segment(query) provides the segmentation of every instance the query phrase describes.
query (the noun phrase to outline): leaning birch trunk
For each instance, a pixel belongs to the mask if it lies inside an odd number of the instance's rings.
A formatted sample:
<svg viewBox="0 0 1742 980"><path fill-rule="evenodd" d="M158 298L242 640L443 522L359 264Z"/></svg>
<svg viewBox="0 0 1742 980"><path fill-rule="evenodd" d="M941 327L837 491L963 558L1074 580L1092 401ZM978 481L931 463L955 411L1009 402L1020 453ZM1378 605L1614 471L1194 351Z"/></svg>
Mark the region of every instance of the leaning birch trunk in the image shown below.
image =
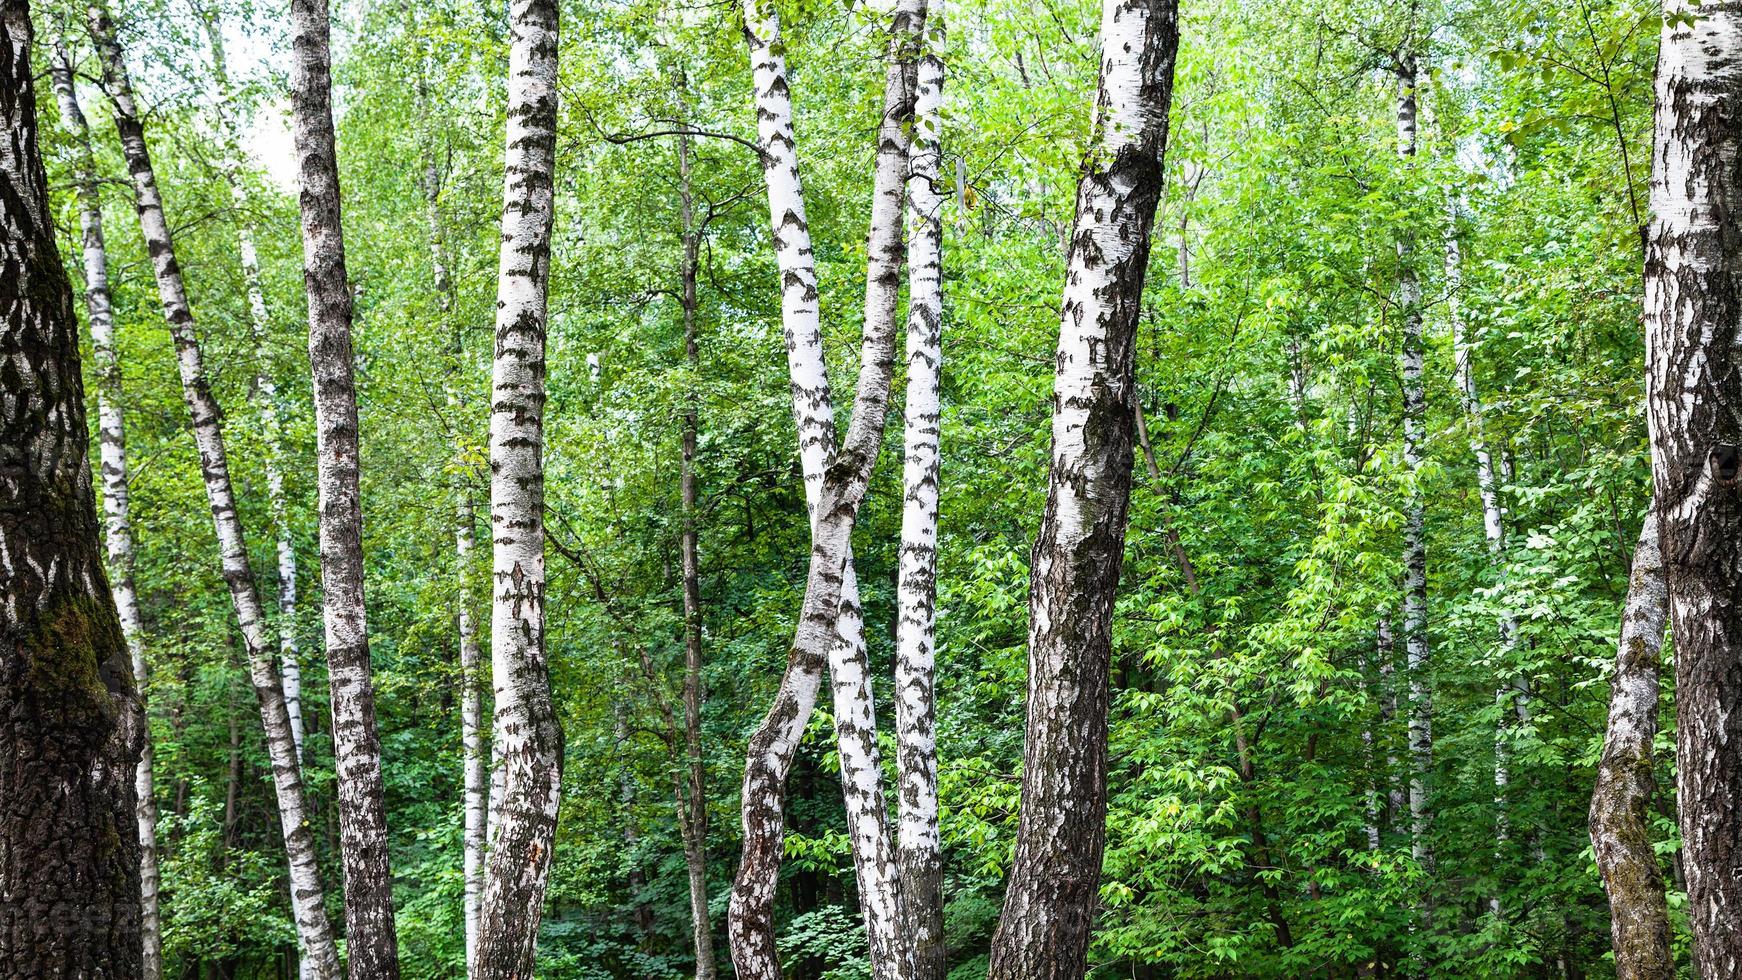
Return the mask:
<svg viewBox="0 0 1742 980"><path fill-rule="evenodd" d="M237 213L237 248L248 306L255 372L252 398L260 417L265 449L264 466L271 519L276 540L277 604L281 678L299 763L303 760L304 727L301 696L300 652L297 631L297 557L290 528L284 476L285 461L289 458L278 403L277 386L268 363L267 346L270 324L240 156L240 134L230 108L236 97L228 74L221 20L215 8L196 7L205 23L218 91L215 108L225 152L221 167Z"/></svg>
<svg viewBox="0 0 1742 980"><path fill-rule="evenodd" d="M912 980L943 980L947 967L944 938L935 723L935 616L940 454L940 386L942 306L940 144L944 67L940 52L945 41L944 0L933 0L927 12L926 49L917 70L908 181L909 305L906 332L908 379L904 410L904 494L897 590L895 705L899 792L898 850L906 939L912 959Z"/></svg>
<svg viewBox="0 0 1742 980"><path fill-rule="evenodd" d="M309 349L316 420L321 571L339 827L344 872L348 975L356 980L394 980L399 973L381 757L367 632L362 541L359 433L352 337L353 308L346 267L331 99L329 20L327 0L291 0L292 43L291 104L300 180L299 203L309 317Z"/></svg>
<svg viewBox="0 0 1742 980"><path fill-rule="evenodd" d="M1021 808L1014 862L989 964L993 980L1080 980L1084 975L1097 902L1105 833L1111 620L1124 543L1133 461L1135 341L1155 210L1160 196L1178 33L1176 0L1104 0L1101 21L1101 73L1091 140L1083 165L1069 250L1057 354L1048 499L1031 557L1027 722Z"/></svg>
<svg viewBox="0 0 1742 980"><path fill-rule="evenodd" d="M1742 496L1742 395L1735 382L1742 365L1742 241L1736 236L1736 202L1742 199L1742 130L1735 124L1742 107L1742 3L1676 0L1666 5L1657 73L1651 204L1645 267L1645 316L1648 410L1656 501L1675 646L1677 730L1677 807L1682 833L1696 974L1708 980L1742 977L1742 808L1742 646Z"/></svg>
<svg viewBox="0 0 1742 980"><path fill-rule="evenodd" d="M1431 691L1428 675L1430 653L1426 630L1427 603L1424 504L1418 484L1423 467L1425 397L1423 385L1424 339L1420 284L1414 266L1414 237L1406 231L1397 243L1399 266L1398 301L1403 317L1402 349L1404 460L1410 481L1405 507L1403 634L1409 696L1408 741L1411 759L1409 794L1412 854L1421 868L1432 869L1433 855L1430 839L1431 805L1428 781L1432 766ZM1397 61L1398 95L1396 107L1397 151L1407 166L1416 154L1416 66L1412 55L1405 53Z"/></svg>
<svg viewBox="0 0 1742 980"><path fill-rule="evenodd" d="M99 182L86 119L77 100L72 63L63 39L58 39L50 69L63 123L73 140L75 176L78 184L86 306L98 381L99 443L108 567L120 628L126 643L138 692L141 755L135 771L135 822L138 830L141 909L140 926L144 980L162 978L162 951L152 745L145 711L148 670L145 658L143 628L134 580L135 548L129 513L129 494L121 370L115 342Z"/></svg>
<svg viewBox="0 0 1742 980"><path fill-rule="evenodd" d="M270 759L289 868L291 900L303 957L313 977L330 980L339 974L338 957L326 911L300 771L280 679L271 648L264 611L254 583L229 471L220 409L210 390L192 315L121 50L105 5L98 3L89 8L90 31L103 64L104 86L112 101L123 154L130 172L141 229L152 262L162 307L174 341L184 399L188 407L221 556L222 568L248 654L251 681L257 696Z"/></svg>
<svg viewBox="0 0 1742 980"><path fill-rule="evenodd" d="M498 759L505 780L493 824L475 962L475 976L488 980L531 978L558 812L563 742L551 697L544 635L543 424L549 258L554 209L555 130L557 114L558 12L556 0L512 0L510 11L511 32L504 197L498 284L490 444L493 544L492 660Z"/></svg>
<svg viewBox="0 0 1742 980"><path fill-rule="evenodd" d="M781 307L799 455L814 537L824 474L835 449L835 420L824 362L816 272L797 161L790 92L777 12L763 0L744 0L745 34L751 58L761 154L777 263L782 282ZM742 852L728 907L728 943L738 975L749 980L776 980L781 975L773 919L776 886L783 849L786 777L820 690L824 659L793 658L784 671L777 696L748 746L741 796ZM857 587L849 546L839 589L841 600L831 617L839 645L863 647Z"/></svg>
<svg viewBox="0 0 1742 980"><path fill-rule="evenodd" d="M904 917L899 859L889 824L867 647L861 642L828 644L829 669L846 817L862 914L866 926L872 972L875 980L896 980L910 975L911 948L904 940ZM868 233L863 354L855 412L871 396L886 400L892 371L904 250L903 233L915 66L926 16L926 0L898 0L891 22L882 110L878 132ZM843 610L850 601L856 618L860 617L857 595L842 599ZM849 460L869 474L872 462ZM819 528L826 517L818 513L814 521ZM880 396L867 390L881 384Z"/></svg>
<svg viewBox="0 0 1742 980"><path fill-rule="evenodd" d="M475 547L475 517L471 489L471 465L463 435L456 435L453 483L455 575L458 595L455 617L460 663L464 830L463 834L464 908L468 976L472 975L484 878L483 871L487 833L488 759L482 733L482 652L478 642L470 568ZM433 284L443 319L452 318L454 305L453 289L447 262L440 203L442 180L432 148L426 147L424 190ZM465 367L464 337L457 324L449 323L454 360L446 400L457 428L466 417L467 402L461 394L460 377Z"/></svg>
<svg viewBox="0 0 1742 980"><path fill-rule="evenodd" d="M1657 731L1662 643L1668 610L1656 514L1648 511L1634 555L1630 584L1623 614L1605 738L1589 814L1592 847L1609 899L1617 980L1673 980L1675 975L1664 883L1650 835L1649 818L1656 791L1653 745Z"/></svg>
<svg viewBox="0 0 1742 980"><path fill-rule="evenodd" d="M685 362L692 376L683 416L680 492L682 513L681 556L685 650L685 668L683 689L686 780L677 796L689 891L696 980L715 980L717 968L707 890L706 849L708 826L705 771L701 742L703 631L699 569L697 460L699 415L696 389L700 371L697 329L698 305L697 287L701 233L696 224L693 201L691 145L687 133L678 137L680 215L683 238L681 301L683 320Z"/></svg>
<svg viewBox="0 0 1742 980"><path fill-rule="evenodd" d="M8 276L0 326L0 528L0 772L0 974L10 978L95 977L129 980L143 976L140 872L134 779L140 760L143 713L128 661L131 636L124 634L106 577L93 494L73 294L56 244L52 207L38 143L30 10L24 0L4 0L0 7L0 167L0 260Z"/></svg>

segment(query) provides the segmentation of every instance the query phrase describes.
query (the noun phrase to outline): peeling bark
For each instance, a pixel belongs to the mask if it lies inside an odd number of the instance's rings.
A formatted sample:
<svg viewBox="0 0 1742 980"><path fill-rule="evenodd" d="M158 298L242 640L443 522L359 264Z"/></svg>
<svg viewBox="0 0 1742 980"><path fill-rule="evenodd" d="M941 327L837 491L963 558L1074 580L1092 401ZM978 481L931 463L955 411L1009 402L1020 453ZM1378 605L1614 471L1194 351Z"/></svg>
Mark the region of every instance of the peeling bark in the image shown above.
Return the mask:
<svg viewBox="0 0 1742 980"><path fill-rule="evenodd" d="M989 977L1000 980L1083 978L1095 914L1105 835L1111 621L1125 538L1131 479L1135 403L1134 352L1154 215L1160 195L1178 35L1178 9L1174 0L1105 0L1102 7L1100 80L1092 136L1079 181L1068 259L1055 377L1052 449L1047 503L1031 557L1028 702L1022 801L1014 864L991 954Z"/></svg>
<svg viewBox="0 0 1742 980"><path fill-rule="evenodd" d="M129 639L118 616L104 569L93 495L73 296L55 240L38 140L29 9L24 0L0 1L0 201L0 264L8 271L0 295L0 493L0 896L0 977L30 980L47 977L144 977L135 779L143 742L143 709L129 664Z"/></svg>
<svg viewBox="0 0 1742 980"><path fill-rule="evenodd" d="M333 980L339 972L338 957L325 908L303 785L283 689L266 630L266 619L252 575L230 475L221 412L206 379L202 353L126 67L106 6L99 1L88 8L89 28L103 66L104 87L114 106L116 123L134 191L136 209L152 265L164 314L175 344L183 396L190 413L204 483L219 544L223 572L247 649L251 681L256 693L272 766L281 826L289 867L292 904L303 957L316 980Z"/></svg>
<svg viewBox="0 0 1742 980"><path fill-rule="evenodd" d="M1742 391L1736 384L1742 316L1742 241L1736 236L1736 202L1742 199L1742 126L1742 5L1731 0L1673 1L1666 6L1657 74L1651 209L1645 264L1645 318L1648 407L1656 503L1676 651L1677 797L1684 850L1696 972L1706 980L1742 978L1742 812L1742 711L1742 606L1735 601L1742 588Z"/></svg>
<svg viewBox="0 0 1742 980"><path fill-rule="evenodd" d="M1617 980L1672 980L1675 976L1664 884L1649 830L1650 811L1656 794L1653 747L1657 729L1662 644L1668 609L1656 514L1648 512L1634 554L1630 584L1622 620L1615 673L1612 678L1608 723L1589 814L1592 847L1609 899Z"/></svg>

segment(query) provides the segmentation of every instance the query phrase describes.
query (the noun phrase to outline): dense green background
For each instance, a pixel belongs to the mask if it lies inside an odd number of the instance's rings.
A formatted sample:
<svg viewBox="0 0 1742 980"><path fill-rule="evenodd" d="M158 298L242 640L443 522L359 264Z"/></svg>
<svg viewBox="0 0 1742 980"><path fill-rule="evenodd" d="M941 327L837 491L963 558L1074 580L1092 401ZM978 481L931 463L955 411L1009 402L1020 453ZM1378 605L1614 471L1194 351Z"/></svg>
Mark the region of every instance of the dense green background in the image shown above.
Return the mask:
<svg viewBox="0 0 1742 980"><path fill-rule="evenodd" d="M1657 10L1640 0L1422 2L1187 0L1167 170L1137 368L1161 480L1139 471L1115 630L1112 801L1096 977L1350 976L1377 959L1430 976L1604 976L1609 921L1583 829L1629 555L1646 497L1635 195L1643 198ZM681 360L675 149L670 138L612 141L669 126L682 85L699 128L753 137L748 68L734 3L565 0L547 451L552 535L595 560L611 609L580 570L551 550L549 653L567 747L562 816L539 965L546 978L677 977L690 968L686 892L661 724L636 656L645 648L674 691L682 661L677 567L679 411L699 391L711 883L717 923L735 861L741 745L773 693L800 600L807 546L759 167L739 142L698 139L697 191L705 203L700 372ZM454 618L463 580L480 593L489 559L457 569L450 544L455 440L482 461L500 200L505 4L355 0L339 4L335 83L361 394L370 615L404 963L412 978L462 975L460 755ZM939 700L949 936L954 977L980 975L1013 842L1021 753L1027 551L1043 499L1061 250L1093 94L1096 5L1083 0L960 0L949 8L946 168L963 174L967 199L947 205ZM267 765L159 310L124 183L104 187L126 387L172 976L281 976L294 941ZM295 200L258 157L246 215L221 181L208 56L182 0L133 0L118 9L228 433L257 575L270 595L273 565L236 223L257 227L271 295L270 364L290 430L313 799L330 899L340 894L315 560L313 449ZM803 0L782 4L834 384L851 382L884 26L876 11ZM1374 656L1377 620L1399 615L1402 499L1397 239L1414 235L1428 321L1428 529L1437 869L1417 868L1399 820L1368 850L1362 812L1372 786L1400 785L1403 732ZM866 976L829 722L819 711L798 762L780 924L795 977ZM1455 233L1464 247L1463 290L1488 441L1505 460L1506 549L1496 565L1483 542L1470 427L1453 382L1442 246ZM894 425L855 540L874 662L887 677L899 509L899 427ZM284 126L285 11L227 6L248 125ZM1411 25L1424 55L1422 155L1408 168L1396 159L1387 57ZM1532 679L1534 723L1509 730L1511 839L1496 849L1496 684L1521 673ZM433 286L419 182L426 151L437 155L459 304L444 314ZM46 144L71 274L77 223L63 136ZM82 87L108 174L123 177L99 91ZM1186 591L1167 528L1196 566L1202 595ZM1670 876L1676 836L1667 790L1658 832ZM1503 609L1519 617L1522 642L1504 654L1496 630ZM1293 350L1309 376L1302 415L1289 398ZM1251 747L1249 773L1236 760L1232 708ZM486 531L487 480L464 466ZM38 7L45 38L66 12ZM446 406L447 384L467 392L465 411Z"/></svg>

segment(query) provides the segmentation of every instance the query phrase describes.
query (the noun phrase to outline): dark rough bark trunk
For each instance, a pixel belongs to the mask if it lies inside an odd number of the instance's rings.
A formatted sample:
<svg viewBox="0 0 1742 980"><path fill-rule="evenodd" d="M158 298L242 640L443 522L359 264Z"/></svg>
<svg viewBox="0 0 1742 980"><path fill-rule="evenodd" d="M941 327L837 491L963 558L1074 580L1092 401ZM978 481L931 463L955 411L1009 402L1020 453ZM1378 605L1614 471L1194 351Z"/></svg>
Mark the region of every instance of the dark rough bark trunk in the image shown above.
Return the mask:
<svg viewBox="0 0 1742 980"><path fill-rule="evenodd" d="M1102 66L1092 139L1080 181L1069 253L1058 352L1048 499L1031 559L1027 724L1020 824L1009 886L991 953L990 976L996 980L1083 977L1094 922L1105 834L1110 629L1124 543L1131 479L1135 401L1134 351L1151 229L1163 182L1163 159L1179 31L1175 0L1105 0L1101 25Z"/></svg>
<svg viewBox="0 0 1742 980"><path fill-rule="evenodd" d="M344 872L348 975L356 980L391 980L399 975L380 748L372 682L365 609L358 420L352 346L352 305L346 269L330 90L329 16L326 0L290 0L293 31L292 112L299 167L304 276L309 312L309 344L317 433L320 558L338 808Z"/></svg>
<svg viewBox="0 0 1742 980"><path fill-rule="evenodd" d="M555 129L557 117L558 7L555 0L512 0L504 197L499 264L490 443L493 545L492 661L497 759L503 787L491 815L492 834L474 970L480 980L531 980L559 807L563 744L551 696L544 632L545 603L543 425L549 260L554 208Z"/></svg>
<svg viewBox="0 0 1742 980"><path fill-rule="evenodd" d="M146 666L143 627L134 580L135 550L129 511L129 491L121 367L116 348L99 180L86 120L77 99L72 63L63 38L58 39L51 71L64 127L73 140L80 212L86 306L98 383L100 464L108 566L121 629L129 650L131 665L139 695L141 754L135 777L136 819L140 845L141 921L143 980L159 980L162 974L161 927L152 744L145 709Z"/></svg>
<svg viewBox="0 0 1742 980"><path fill-rule="evenodd" d="M230 476L221 413L207 381L201 349L125 63L106 6L99 0L88 8L89 30L103 65L103 84L114 106L117 129L133 187L136 208L166 320L176 347L178 371L200 458L200 468L218 540L222 570L248 653L249 667L272 764L281 827L289 866L292 904L304 957L314 978L328 980L338 973L338 958L325 908L303 785L283 689L267 633L265 614L254 582Z"/></svg>
<svg viewBox="0 0 1742 980"><path fill-rule="evenodd" d="M0 1L0 249L0 500L0 756L0 977L34 980L49 977L137 978L143 976L139 856L134 779L143 740L142 715L125 640L106 576L94 503L73 296L54 238L38 135L31 57L32 30L25 0Z"/></svg>
<svg viewBox="0 0 1742 980"><path fill-rule="evenodd" d="M1742 543L1742 389L1736 378L1742 367L1742 239L1736 232L1742 185L1742 5L1730 0L1696 4L1675 0L1665 10L1657 75L1654 157L1644 305L1654 485L1676 653L1678 808L1684 847L1696 969L1705 980L1742 978L1742 710Z"/></svg>
<svg viewBox="0 0 1742 980"><path fill-rule="evenodd" d="M706 882L706 847L708 824L704 762L701 743L703 628L699 575L697 454L699 419L697 388L700 368L697 330L698 302L697 287L701 231L696 222L693 203L691 146L688 135L678 137L681 221L683 230L681 279L685 362L692 375L692 385L684 408L680 481L682 517L681 563L685 649L683 697L687 787L679 799L679 816L688 878L697 980L713 980L717 972Z"/></svg>
<svg viewBox="0 0 1742 980"><path fill-rule="evenodd" d="M1650 837L1649 817L1656 790L1653 749L1657 728L1662 644L1668 609L1656 514L1648 513L1634 554L1630 586L1623 615L1605 739L1589 813L1591 842L1609 899L1617 980L1673 980L1675 973L1663 879Z"/></svg>

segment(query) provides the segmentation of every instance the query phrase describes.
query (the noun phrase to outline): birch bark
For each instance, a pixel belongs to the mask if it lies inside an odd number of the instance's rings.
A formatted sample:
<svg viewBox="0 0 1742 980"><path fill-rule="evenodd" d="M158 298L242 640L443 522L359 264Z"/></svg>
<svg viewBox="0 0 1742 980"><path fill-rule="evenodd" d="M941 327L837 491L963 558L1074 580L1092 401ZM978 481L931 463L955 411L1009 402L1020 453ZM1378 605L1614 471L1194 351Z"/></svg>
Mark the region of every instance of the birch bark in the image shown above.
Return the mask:
<svg viewBox="0 0 1742 980"><path fill-rule="evenodd" d="M309 348L316 421L324 634L329 680L338 813L345 883L348 975L355 980L394 980L399 973L381 758L368 642L362 543L359 430L352 338L353 309L346 267L331 99L329 20L327 0L291 0L292 41L291 104L300 182L299 203L309 317Z"/></svg>
<svg viewBox="0 0 1742 980"><path fill-rule="evenodd" d="M1131 482L1135 402L1134 353L1154 213L1160 196L1178 33L1178 8L1174 0L1103 0L1100 79L1093 128L1078 187L1075 219L1069 247L1056 367L1048 498L1031 559L1028 714L1019 831L1008 889L991 952L990 977L999 980L1084 977L1097 897L1105 833L1110 634L1114 599L1122 557Z"/></svg>
<svg viewBox="0 0 1742 980"><path fill-rule="evenodd" d="M1649 832L1649 814L1656 792L1653 745L1657 729L1662 644L1668 611L1657 515L1648 511L1634 555L1630 584L1623 614L1605 738L1590 809L1590 838L1610 902L1612 943L1618 980L1673 980L1675 973L1664 884Z"/></svg>
<svg viewBox="0 0 1742 980"><path fill-rule="evenodd" d="M142 979L157 980L162 976L162 947L152 743L145 709L147 672L143 630L134 577L135 551L130 515L121 369L115 342L99 179L92 151L88 124L77 99L72 63L64 39L58 39L50 70L63 124L73 141L75 177L78 183L85 299L98 382L99 446L108 569L122 636L125 640L138 693L138 728L141 737L139 762L135 770L135 821L138 833L141 916Z"/></svg>
<svg viewBox="0 0 1742 980"><path fill-rule="evenodd" d="M1677 798L1684 848L1696 972L1707 980L1742 977L1742 809L1742 711L1742 608L1734 599L1742 589L1742 395L1735 384L1742 317L1742 243L1736 236L1736 202L1742 199L1742 131L1734 124L1742 108L1742 5L1732 0L1700 3L1675 0L1666 6L1657 73L1651 209L1645 264L1645 318L1648 407L1656 501L1676 649Z"/></svg>
<svg viewBox="0 0 1742 980"><path fill-rule="evenodd" d="M32 28L26 0L0 0L0 201L0 261L10 278L0 303L0 479L0 896L0 978L99 977L127 980L143 976L139 853L135 824L134 776L140 757L142 711L128 661L128 645L104 571L94 502L73 295L58 251L40 150L31 57Z"/></svg>
<svg viewBox="0 0 1742 980"><path fill-rule="evenodd" d="M474 617L475 600L469 580L475 542L475 517L470 478L471 467L463 437L456 435L453 485L455 574L459 599L454 613L460 654L464 832L463 839L464 907L468 977L474 966L483 884L487 829L489 760L483 736L483 660ZM454 303L453 287L448 266L440 202L443 179L432 147L426 147L424 186L427 227L433 283L443 319L452 318ZM458 324L451 324L455 379L448 384L447 404L457 427L467 415L467 404L457 380L465 365L464 336Z"/></svg>
<svg viewBox="0 0 1742 980"><path fill-rule="evenodd" d="M103 65L103 84L114 106L117 129L134 190L135 202L164 313L174 341L184 399L188 406L226 580L247 650L251 681L255 689L272 767L281 825L289 866L291 898L303 957L313 977L330 980L339 974L337 953L325 908L302 780L280 678L270 647L264 612L254 583L230 477L220 409L206 379L203 356L124 60L106 5L98 1L88 6L89 29Z"/></svg>
<svg viewBox="0 0 1742 980"><path fill-rule="evenodd" d="M544 637L543 416L550 246L554 212L555 129L557 116L558 12L556 0L512 0L504 197L498 284L490 439L493 546L492 658L497 756L505 784L495 812L475 961L475 975L486 980L530 980L559 806L563 738L552 704Z"/></svg>
<svg viewBox="0 0 1742 980"><path fill-rule="evenodd" d="M899 977L906 961L900 941L899 875L884 808L861 617L851 557L850 534L881 443L892 375L906 138L900 127L910 109L900 51L910 50L923 23L923 4L906 0L897 6L878 149L860 373L847 437L836 450L833 410L822 355L814 262L797 165L790 96L777 13L762 0L745 0L744 19L754 78L759 138L777 260L782 276L782 309L800 454L812 524L812 550L805 597L789 660L773 705L748 746L742 797L743 851L729 909L728 936L739 977L773 980L781 975L772 917L782 846L786 775L817 696L824 661L831 666L849 828L876 978Z"/></svg>
<svg viewBox="0 0 1742 980"><path fill-rule="evenodd" d="M1432 869L1430 775L1432 764L1432 716L1431 687L1428 676L1430 651L1426 630L1427 603L1424 504L1418 484L1423 464L1425 397L1423 382L1424 341L1420 282L1413 264L1415 247L1412 233L1404 232L1396 245L1399 261L1398 303L1403 315L1402 367L1404 410L1404 459L1410 482L1405 507L1403 635L1409 694L1408 740L1411 758L1409 797L1412 856L1425 869ZM1416 64L1412 53L1399 54L1396 66L1398 86L1396 109L1397 152L1407 165L1416 155L1417 117Z"/></svg>
<svg viewBox="0 0 1742 980"><path fill-rule="evenodd" d="M898 766L900 781L898 843L906 942L911 952L913 980L942 980L947 968L943 929L942 862L938 804L935 717L935 617L941 421L939 382L941 363L942 269L941 112L945 74L941 53L945 41L944 0L933 0L927 12L924 55L918 61L908 175L909 303L906 331L908 379L904 410L904 494L897 590L895 705Z"/></svg>
<svg viewBox="0 0 1742 980"><path fill-rule="evenodd" d="M304 725L302 710L297 604L298 561L290 528L283 467L288 456L278 402L277 387L268 363L267 350L270 322L250 213L250 204L243 180L240 134L230 106L237 100L227 66L221 19L216 9L196 5L205 26L219 97L214 105L225 152L221 165L237 214L237 246L249 310L255 365L253 400L260 417L266 452L264 462L271 519L276 540L277 605L281 679L299 764L303 761Z"/></svg>

